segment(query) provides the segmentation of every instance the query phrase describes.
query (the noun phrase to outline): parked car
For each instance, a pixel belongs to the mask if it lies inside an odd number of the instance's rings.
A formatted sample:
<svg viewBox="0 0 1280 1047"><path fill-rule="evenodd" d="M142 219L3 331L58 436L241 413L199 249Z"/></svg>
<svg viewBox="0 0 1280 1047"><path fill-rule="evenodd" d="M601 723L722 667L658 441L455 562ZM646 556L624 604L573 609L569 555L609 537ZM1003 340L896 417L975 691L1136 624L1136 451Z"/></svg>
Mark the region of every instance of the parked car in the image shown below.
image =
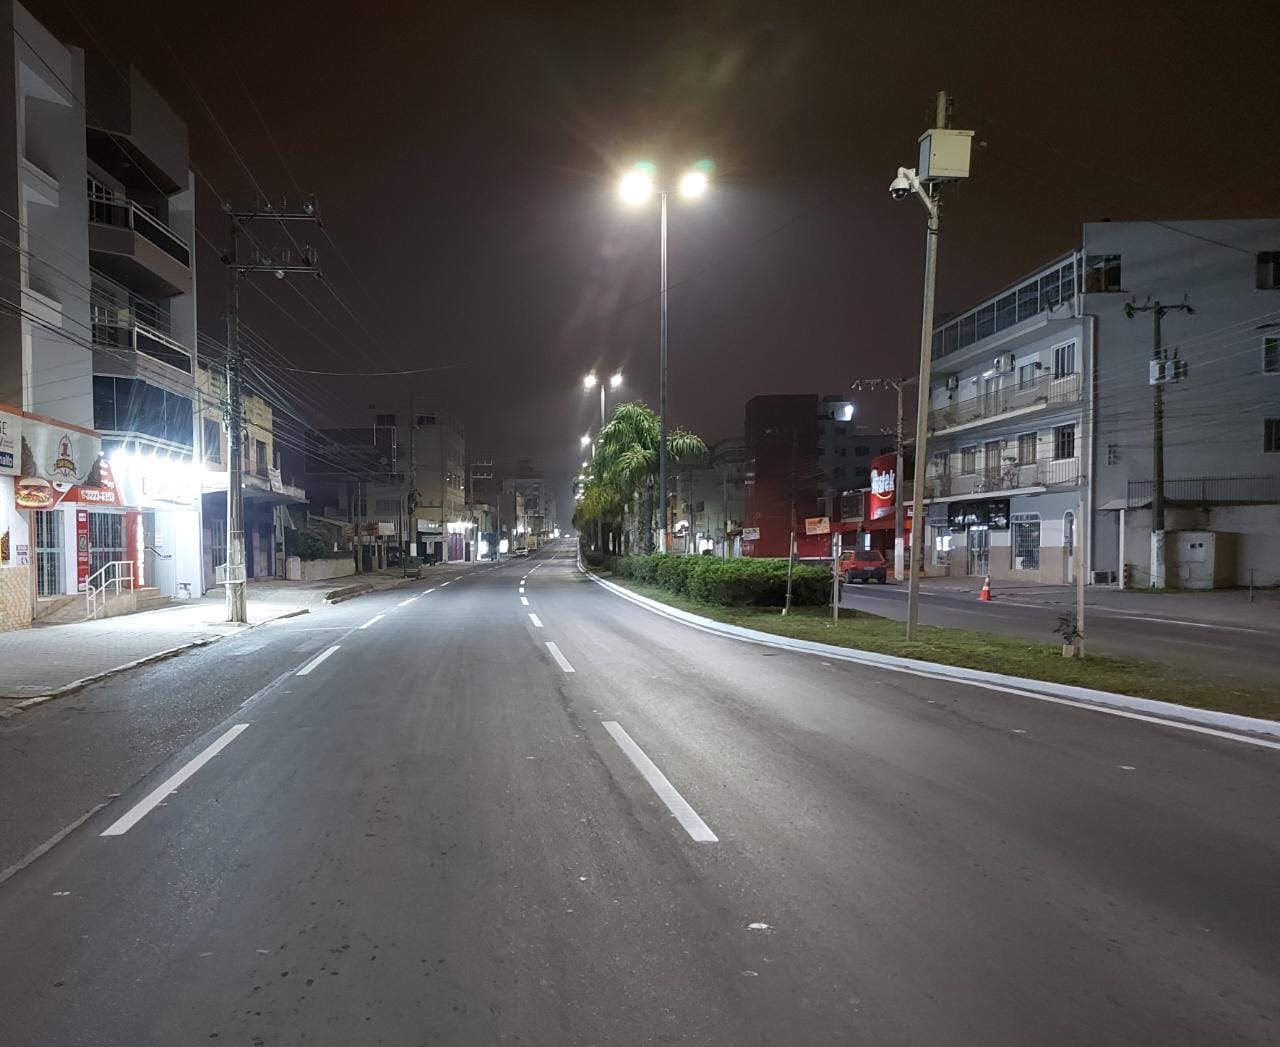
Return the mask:
<svg viewBox="0 0 1280 1047"><path fill-rule="evenodd" d="M515 549L515 556L520 557L526 557L530 554L528 548L524 546L520 546Z"/></svg>
<svg viewBox="0 0 1280 1047"><path fill-rule="evenodd" d="M840 561L840 569L844 580L851 583L856 581L865 583L873 580L884 585L887 580L887 563L882 553L877 550L861 550L844 554Z"/></svg>

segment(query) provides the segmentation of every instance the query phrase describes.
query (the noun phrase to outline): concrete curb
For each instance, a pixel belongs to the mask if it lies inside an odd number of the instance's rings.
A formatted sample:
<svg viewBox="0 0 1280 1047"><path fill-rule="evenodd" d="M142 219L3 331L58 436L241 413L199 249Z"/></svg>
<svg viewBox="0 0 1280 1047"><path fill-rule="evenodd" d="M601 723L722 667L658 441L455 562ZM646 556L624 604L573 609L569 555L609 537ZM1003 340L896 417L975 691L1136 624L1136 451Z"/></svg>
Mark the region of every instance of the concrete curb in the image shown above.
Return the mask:
<svg viewBox="0 0 1280 1047"><path fill-rule="evenodd" d="M764 646L872 666L886 670L944 679L1033 698L1117 713L1150 722L1161 723L1280 749L1280 722L1198 708L1139 697L894 656L785 637L722 623L647 598L597 576L579 562L579 567L591 580L617 595L657 613L709 632Z"/></svg>
<svg viewBox="0 0 1280 1047"><path fill-rule="evenodd" d="M220 635L203 638L160 651L126 663L79 679L41 695L30 696L0 707L0 720L73 693L117 674L176 656L192 649L209 645L227 637ZM300 608L270 617L247 627L253 629L278 621L296 617L310 613L309 608Z"/></svg>
<svg viewBox="0 0 1280 1047"><path fill-rule="evenodd" d="M211 644L220 640L221 636L212 636L182 644L79 679L43 694L29 697L13 703L9 708L18 711L24 711L69 694L114 675L142 666L170 658L189 650Z"/></svg>

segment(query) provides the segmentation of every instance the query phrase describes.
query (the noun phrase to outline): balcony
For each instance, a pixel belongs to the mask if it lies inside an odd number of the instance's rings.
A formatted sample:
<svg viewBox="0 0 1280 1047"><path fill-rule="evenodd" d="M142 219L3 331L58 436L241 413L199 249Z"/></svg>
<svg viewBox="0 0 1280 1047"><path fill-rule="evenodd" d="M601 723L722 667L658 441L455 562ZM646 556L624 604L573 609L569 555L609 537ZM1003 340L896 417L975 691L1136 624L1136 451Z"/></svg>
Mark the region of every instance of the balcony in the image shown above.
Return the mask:
<svg viewBox="0 0 1280 1047"><path fill-rule="evenodd" d="M113 322L94 321L92 325L92 340L95 348L109 350L115 353L133 352L140 353L189 374L192 370L191 351L166 335L142 323L127 321L127 314L123 314Z"/></svg>
<svg viewBox="0 0 1280 1047"><path fill-rule="evenodd" d="M1063 459L1043 459L1023 464L1012 462L996 467L982 468L971 474L955 475L931 475L926 480L926 497L930 499L949 498L1008 491L1045 489L1079 486L1083 478L1080 460L1076 458Z"/></svg>
<svg viewBox="0 0 1280 1047"><path fill-rule="evenodd" d="M1008 416L1027 414L1047 407L1080 403L1082 386L1080 373L1075 373L1056 378L1049 374L1028 383L1018 384L1014 375L1009 375L1009 384L978 396L957 400L929 413L929 426L931 434L940 434L977 426L987 421Z"/></svg>
<svg viewBox="0 0 1280 1047"><path fill-rule="evenodd" d="M164 297L192 293L191 247L167 226L134 202L123 198L109 198L91 193L89 197L89 243L91 264L126 287L146 294Z"/></svg>

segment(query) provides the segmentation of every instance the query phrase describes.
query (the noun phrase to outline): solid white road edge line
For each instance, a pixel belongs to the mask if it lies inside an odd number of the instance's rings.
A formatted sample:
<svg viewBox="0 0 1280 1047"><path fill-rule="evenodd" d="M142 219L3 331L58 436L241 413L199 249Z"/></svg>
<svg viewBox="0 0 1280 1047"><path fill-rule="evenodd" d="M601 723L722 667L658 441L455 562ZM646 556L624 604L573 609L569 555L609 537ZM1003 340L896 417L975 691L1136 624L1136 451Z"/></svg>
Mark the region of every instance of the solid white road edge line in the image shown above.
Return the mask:
<svg viewBox="0 0 1280 1047"><path fill-rule="evenodd" d="M736 626L729 626L663 605L599 578L579 564L579 569L598 585L650 611L714 635L801 654L809 654L934 679L940 679L1159 725L1280 751L1280 726L1280 722L1178 705L1174 703L949 666L806 641L777 638ZM1044 686L1045 691L1029 689Z"/></svg>
<svg viewBox="0 0 1280 1047"><path fill-rule="evenodd" d="M567 673L573 673L576 671L563 654L555 643L548 640L545 644L549 652L562 670Z"/></svg>
<svg viewBox="0 0 1280 1047"><path fill-rule="evenodd" d="M102 832L101 836L119 836L127 832L159 804L250 726L247 722L233 726L218 739L154 789L125 814Z"/></svg>
<svg viewBox="0 0 1280 1047"><path fill-rule="evenodd" d="M681 825L695 842L719 843L717 837L662 772L643 751L617 721L603 721L602 726L614 739L627 757Z"/></svg>
<svg viewBox="0 0 1280 1047"><path fill-rule="evenodd" d="M297 671L295 675L304 676L310 673L335 652L339 649L340 645L333 645L314 658L309 662Z"/></svg>
<svg viewBox="0 0 1280 1047"><path fill-rule="evenodd" d="M530 612L529 617L535 627L542 628L543 624L537 614Z"/></svg>
<svg viewBox="0 0 1280 1047"><path fill-rule="evenodd" d="M529 599L525 596L520 596L520 600L522 605L527 606L529 605Z"/></svg>
<svg viewBox="0 0 1280 1047"><path fill-rule="evenodd" d="M360 630L367 629L378 621L385 617L385 614L379 613L358 627Z"/></svg>

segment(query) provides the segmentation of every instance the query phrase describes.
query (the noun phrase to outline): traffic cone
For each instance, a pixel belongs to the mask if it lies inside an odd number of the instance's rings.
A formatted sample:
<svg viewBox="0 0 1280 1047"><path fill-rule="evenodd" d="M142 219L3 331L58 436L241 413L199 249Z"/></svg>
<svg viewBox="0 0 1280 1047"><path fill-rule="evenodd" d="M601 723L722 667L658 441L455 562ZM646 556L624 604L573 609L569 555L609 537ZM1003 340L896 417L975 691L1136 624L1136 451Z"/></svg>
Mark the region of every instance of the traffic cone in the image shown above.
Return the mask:
<svg viewBox="0 0 1280 1047"><path fill-rule="evenodd" d="M990 579L989 575L984 578L984 582L979 597L979 601L991 601Z"/></svg>

